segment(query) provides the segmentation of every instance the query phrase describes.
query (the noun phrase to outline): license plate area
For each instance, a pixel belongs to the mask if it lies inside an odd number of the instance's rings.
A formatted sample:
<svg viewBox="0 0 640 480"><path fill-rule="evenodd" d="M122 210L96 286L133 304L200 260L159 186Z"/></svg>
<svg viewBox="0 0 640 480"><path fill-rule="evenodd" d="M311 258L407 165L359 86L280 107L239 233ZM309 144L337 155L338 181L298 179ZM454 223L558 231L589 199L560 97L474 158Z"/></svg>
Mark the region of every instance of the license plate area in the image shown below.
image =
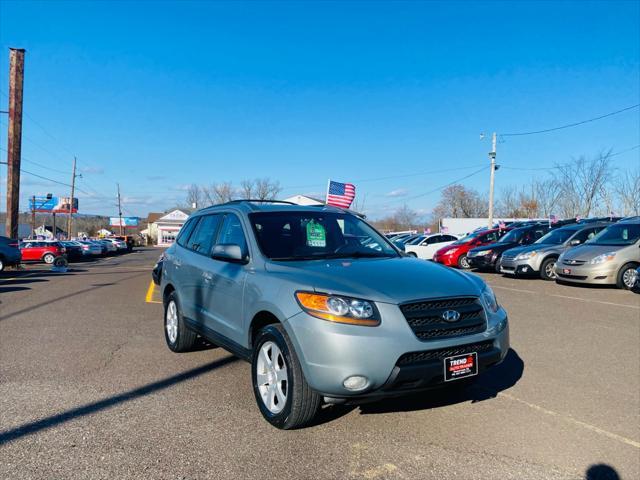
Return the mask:
<svg viewBox="0 0 640 480"><path fill-rule="evenodd" d="M477 355L476 351L471 353L444 358L444 381L451 381L476 375L478 372Z"/></svg>
<svg viewBox="0 0 640 480"><path fill-rule="evenodd" d="M562 270L563 274L567 274L567 275L571 274L571 269L565 268Z"/></svg>

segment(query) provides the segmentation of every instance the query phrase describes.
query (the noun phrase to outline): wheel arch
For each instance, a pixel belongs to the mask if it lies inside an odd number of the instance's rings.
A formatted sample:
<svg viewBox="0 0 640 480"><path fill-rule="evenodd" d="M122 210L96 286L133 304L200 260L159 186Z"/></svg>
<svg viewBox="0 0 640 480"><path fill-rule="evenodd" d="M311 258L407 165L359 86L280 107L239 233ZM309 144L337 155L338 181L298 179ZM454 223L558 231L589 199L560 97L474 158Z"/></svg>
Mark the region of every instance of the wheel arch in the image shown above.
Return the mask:
<svg viewBox="0 0 640 480"><path fill-rule="evenodd" d="M170 294L176 290L174 286L170 283L168 283L164 288L162 292L162 293L163 304L165 304L167 299Z"/></svg>
<svg viewBox="0 0 640 480"><path fill-rule="evenodd" d="M255 314L252 319L248 331L248 346L251 350L253 347L253 342L258 331L264 327L268 325L274 324L278 324L282 323L278 317L272 312L268 310L261 310Z"/></svg>

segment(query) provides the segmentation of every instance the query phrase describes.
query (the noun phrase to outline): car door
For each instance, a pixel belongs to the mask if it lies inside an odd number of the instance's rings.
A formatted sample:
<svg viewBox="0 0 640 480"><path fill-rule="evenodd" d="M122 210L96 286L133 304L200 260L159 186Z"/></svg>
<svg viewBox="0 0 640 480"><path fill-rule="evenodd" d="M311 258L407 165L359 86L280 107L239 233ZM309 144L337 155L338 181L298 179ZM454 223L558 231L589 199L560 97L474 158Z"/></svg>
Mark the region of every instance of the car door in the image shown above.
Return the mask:
<svg viewBox="0 0 640 480"><path fill-rule="evenodd" d="M424 256L420 257L428 260L432 259L434 254L437 250L443 246L441 242L442 242L442 235L435 235L427 239L427 244L423 251L423 255Z"/></svg>
<svg viewBox="0 0 640 480"><path fill-rule="evenodd" d="M250 268L249 264L234 262L216 258L210 258L203 264L205 268L202 274L204 284L207 288L205 293L206 311L202 313L205 326L240 344L243 342L243 307L244 287L247 273ZM233 213L226 213L215 244L238 244L245 255L249 253L243 226L238 216Z"/></svg>
<svg viewBox="0 0 640 480"><path fill-rule="evenodd" d="M21 247L22 253L22 260L28 261L39 260L38 253L39 253L38 242L29 241L23 244L22 249Z"/></svg>
<svg viewBox="0 0 640 480"><path fill-rule="evenodd" d="M173 260L176 278L175 282L179 297L182 304L183 314L193 321L199 324L206 324L207 297L209 286L204 282L211 260L211 253L214 241L223 216L219 214L200 215L198 222L179 254Z"/></svg>

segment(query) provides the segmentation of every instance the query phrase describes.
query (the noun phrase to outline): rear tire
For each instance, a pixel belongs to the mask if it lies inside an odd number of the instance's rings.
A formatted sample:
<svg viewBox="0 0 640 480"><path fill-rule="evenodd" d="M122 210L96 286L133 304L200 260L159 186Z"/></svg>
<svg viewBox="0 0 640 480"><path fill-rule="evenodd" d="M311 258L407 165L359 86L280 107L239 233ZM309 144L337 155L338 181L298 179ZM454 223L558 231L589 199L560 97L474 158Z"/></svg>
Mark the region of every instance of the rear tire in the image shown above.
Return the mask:
<svg viewBox="0 0 640 480"><path fill-rule="evenodd" d="M543 280L550 281L556 280L557 276L555 272L555 267L557 259L555 258L546 258L542 263L540 269L540 276Z"/></svg>
<svg viewBox="0 0 640 480"><path fill-rule="evenodd" d="M417 258L417 254L414 252L408 252L407 255L408 256L415 258Z"/></svg>
<svg viewBox="0 0 640 480"><path fill-rule="evenodd" d="M177 353L184 352L191 350L195 343L197 335L185 325L179 303L175 292L171 292L166 299L164 307L164 330L166 343L170 350Z"/></svg>
<svg viewBox="0 0 640 480"><path fill-rule="evenodd" d="M301 368L299 361L289 337L281 324L272 324L261 329L256 337L252 357L252 382L256 401L262 415L269 423L277 428L286 430L303 427L315 417L321 402L321 398L307 383Z"/></svg>
<svg viewBox="0 0 640 480"><path fill-rule="evenodd" d="M457 263L459 268L462 269L467 270L471 268L466 255L461 255L463 256L460 256Z"/></svg>
<svg viewBox="0 0 640 480"><path fill-rule="evenodd" d="M501 273L501 261L502 259L500 255L496 260L495 262L494 269L497 274Z"/></svg>
<svg viewBox="0 0 640 480"><path fill-rule="evenodd" d="M622 289L631 290L634 286L635 273L636 265L630 263L623 266L618 273L617 277L616 282L617 287Z"/></svg>

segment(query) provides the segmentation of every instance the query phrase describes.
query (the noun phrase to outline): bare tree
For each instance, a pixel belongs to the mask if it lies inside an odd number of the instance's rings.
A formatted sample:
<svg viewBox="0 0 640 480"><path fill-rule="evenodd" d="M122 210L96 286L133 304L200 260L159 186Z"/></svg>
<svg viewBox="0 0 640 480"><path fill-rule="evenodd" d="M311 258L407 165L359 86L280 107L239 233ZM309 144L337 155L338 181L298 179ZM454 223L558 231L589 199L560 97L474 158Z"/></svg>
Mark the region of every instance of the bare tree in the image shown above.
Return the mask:
<svg viewBox="0 0 640 480"><path fill-rule="evenodd" d="M562 189L560 184L554 178L551 178L540 181L533 181L533 189L538 206L538 215L547 218L556 213L555 210L562 194Z"/></svg>
<svg viewBox="0 0 640 480"><path fill-rule="evenodd" d="M248 199L254 198L255 184L255 180L242 180L240 183L240 187L239 191L241 198Z"/></svg>
<svg viewBox="0 0 640 480"><path fill-rule="evenodd" d="M622 210L622 215L640 215L640 168L632 171L630 170L619 176L616 181L615 192L618 197L618 202Z"/></svg>
<svg viewBox="0 0 640 480"><path fill-rule="evenodd" d="M273 181L266 177L261 179L256 179L254 182L255 188L254 193L255 197L253 198L260 200L274 200L280 192L281 188L279 182Z"/></svg>
<svg viewBox="0 0 640 480"><path fill-rule="evenodd" d="M234 199L234 188L230 182L221 182L223 183L212 184L207 190L207 198L211 205L214 205L228 202Z"/></svg>
<svg viewBox="0 0 640 480"><path fill-rule="evenodd" d="M592 213L602 191L606 188L612 177L611 169L610 150L591 159L582 156L567 164L557 166L557 177L562 191L560 201L561 214L567 217L578 215L587 217Z"/></svg>
<svg viewBox="0 0 640 480"><path fill-rule="evenodd" d="M202 189L196 184L191 184L187 190L186 201L186 206L189 208L199 208L203 207L203 199L204 197Z"/></svg>
<svg viewBox="0 0 640 480"><path fill-rule="evenodd" d="M397 231L414 229L422 223L422 220L418 213L411 209L405 204L390 215L386 217L374 222L374 225L382 230L391 231Z"/></svg>
<svg viewBox="0 0 640 480"><path fill-rule="evenodd" d="M433 211L434 216L437 218L451 217L456 218L469 218L486 216L488 212L488 204L487 200L482 198L478 192L472 189L467 188L462 185L457 184L445 188L442 192L440 201Z"/></svg>

